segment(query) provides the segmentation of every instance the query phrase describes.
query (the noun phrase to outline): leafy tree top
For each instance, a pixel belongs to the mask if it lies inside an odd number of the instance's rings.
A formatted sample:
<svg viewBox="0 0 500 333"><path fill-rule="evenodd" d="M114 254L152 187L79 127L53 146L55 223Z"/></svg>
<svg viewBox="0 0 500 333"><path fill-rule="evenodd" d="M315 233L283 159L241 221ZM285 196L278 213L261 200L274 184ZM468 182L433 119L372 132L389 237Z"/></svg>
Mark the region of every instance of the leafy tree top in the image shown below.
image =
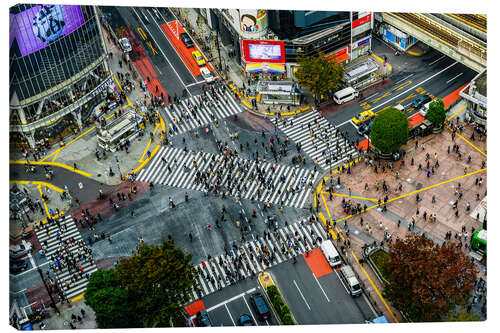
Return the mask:
<svg viewBox="0 0 500 333"><path fill-rule="evenodd" d="M298 56L298 63L299 66L295 75L300 86L306 87L317 97L338 89L344 74L344 66L328 59L323 52L319 52L317 55L309 56Z"/></svg>
<svg viewBox="0 0 500 333"><path fill-rule="evenodd" d="M370 135L370 139L373 145L383 153L390 154L397 152L403 144L404 145L408 139L408 119L404 112L395 108L391 107L383 110L378 113L371 127Z"/></svg>
<svg viewBox="0 0 500 333"><path fill-rule="evenodd" d="M444 122L446 118L446 112L444 108L444 104L442 100L440 99L435 99L430 103L429 108L425 116L425 118L432 122L435 127L437 127L441 126Z"/></svg>
<svg viewBox="0 0 500 333"><path fill-rule="evenodd" d="M403 239L398 239L390 245L389 254L390 259L386 264L385 268L389 275L389 283L384 290L385 296L392 302L395 307L404 312L414 321L440 321L448 314L469 297L478 271L471 259L461 251L457 249L454 243L446 243L441 246L436 244L431 239L413 233L408 235Z"/></svg>

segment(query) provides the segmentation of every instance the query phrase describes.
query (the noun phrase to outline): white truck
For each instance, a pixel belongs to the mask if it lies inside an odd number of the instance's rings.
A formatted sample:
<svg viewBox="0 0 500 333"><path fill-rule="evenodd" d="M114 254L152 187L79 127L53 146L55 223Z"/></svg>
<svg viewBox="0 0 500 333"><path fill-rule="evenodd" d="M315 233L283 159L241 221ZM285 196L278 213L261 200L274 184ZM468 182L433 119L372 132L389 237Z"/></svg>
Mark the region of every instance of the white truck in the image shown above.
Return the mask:
<svg viewBox="0 0 500 333"><path fill-rule="evenodd" d="M353 270L350 266L346 265L339 270L339 273L340 277L348 291L349 294L354 297L357 296L361 295L362 291L361 286Z"/></svg>

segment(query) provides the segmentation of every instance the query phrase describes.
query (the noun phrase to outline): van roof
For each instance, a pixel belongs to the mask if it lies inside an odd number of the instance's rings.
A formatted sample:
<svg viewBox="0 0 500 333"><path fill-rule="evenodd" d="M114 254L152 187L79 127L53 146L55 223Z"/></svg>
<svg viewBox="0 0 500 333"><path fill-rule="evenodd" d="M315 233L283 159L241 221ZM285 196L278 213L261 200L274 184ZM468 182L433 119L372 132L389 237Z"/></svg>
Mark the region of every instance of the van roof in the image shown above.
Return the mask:
<svg viewBox="0 0 500 333"><path fill-rule="evenodd" d="M335 92L334 96L338 97L338 98L342 96L350 94L356 91L354 88L350 87L347 87L343 89L336 92Z"/></svg>

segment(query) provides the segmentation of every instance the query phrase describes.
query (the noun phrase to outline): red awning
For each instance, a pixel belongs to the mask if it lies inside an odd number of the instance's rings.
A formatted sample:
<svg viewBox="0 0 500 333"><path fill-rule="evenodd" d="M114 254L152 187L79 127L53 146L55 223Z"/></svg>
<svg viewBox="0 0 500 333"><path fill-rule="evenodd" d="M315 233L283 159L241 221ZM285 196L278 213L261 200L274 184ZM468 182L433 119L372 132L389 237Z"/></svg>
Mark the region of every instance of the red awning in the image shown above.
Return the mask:
<svg viewBox="0 0 500 333"><path fill-rule="evenodd" d="M332 61L336 61L337 63L341 63L349 59L350 57L350 55L346 52L340 55L332 54L328 56L327 55L327 59L331 62Z"/></svg>

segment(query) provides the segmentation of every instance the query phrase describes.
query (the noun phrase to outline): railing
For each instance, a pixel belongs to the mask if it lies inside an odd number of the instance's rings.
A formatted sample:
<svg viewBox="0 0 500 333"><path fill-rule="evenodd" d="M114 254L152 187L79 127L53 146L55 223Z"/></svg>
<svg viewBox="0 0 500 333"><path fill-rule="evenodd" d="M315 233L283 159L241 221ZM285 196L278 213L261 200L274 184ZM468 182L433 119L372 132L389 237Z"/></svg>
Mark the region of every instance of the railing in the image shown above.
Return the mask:
<svg viewBox="0 0 500 333"><path fill-rule="evenodd" d="M60 110L49 115L43 118L24 125L10 125L10 131L17 132L28 132L36 129L52 122L54 122L78 108L82 106L90 100L95 96L94 92L101 88L102 85L107 84L108 80L113 80L113 76L111 73L107 78L103 80L102 84L99 85L87 94L82 97L76 101Z"/></svg>

